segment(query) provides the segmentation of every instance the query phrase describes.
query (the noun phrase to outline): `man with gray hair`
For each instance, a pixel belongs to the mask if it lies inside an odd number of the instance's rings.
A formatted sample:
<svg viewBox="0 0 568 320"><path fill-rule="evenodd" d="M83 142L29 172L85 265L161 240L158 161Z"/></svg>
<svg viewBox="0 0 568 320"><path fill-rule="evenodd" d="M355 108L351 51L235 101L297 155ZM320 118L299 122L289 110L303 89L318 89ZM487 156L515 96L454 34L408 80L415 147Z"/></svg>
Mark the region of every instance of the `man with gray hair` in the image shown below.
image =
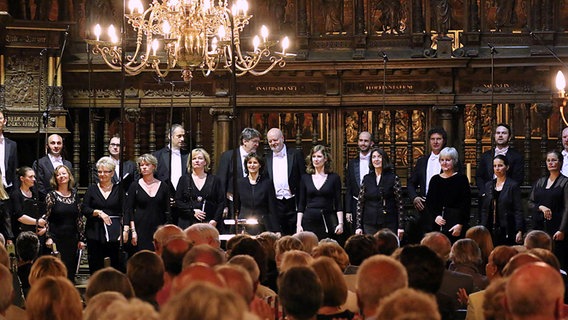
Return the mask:
<svg viewBox="0 0 568 320"><path fill-rule="evenodd" d="M159 256L161 256L162 250L166 246L168 242L174 239L180 239L187 240L186 235L182 229L175 225L171 224L168 224L161 226L154 232L153 237L153 242L155 253Z"/></svg>
<svg viewBox="0 0 568 320"><path fill-rule="evenodd" d="M197 223L190 226L184 230L188 240L194 245L206 244L211 246L217 249L220 249L220 235L217 229L211 225L207 223Z"/></svg>
<svg viewBox="0 0 568 320"><path fill-rule="evenodd" d="M398 261L390 257L382 255L376 255L367 259L362 263L357 272L357 295L359 307L365 319L369 320L376 319L377 309L382 299L399 289L408 287L408 276L405 267Z"/></svg>

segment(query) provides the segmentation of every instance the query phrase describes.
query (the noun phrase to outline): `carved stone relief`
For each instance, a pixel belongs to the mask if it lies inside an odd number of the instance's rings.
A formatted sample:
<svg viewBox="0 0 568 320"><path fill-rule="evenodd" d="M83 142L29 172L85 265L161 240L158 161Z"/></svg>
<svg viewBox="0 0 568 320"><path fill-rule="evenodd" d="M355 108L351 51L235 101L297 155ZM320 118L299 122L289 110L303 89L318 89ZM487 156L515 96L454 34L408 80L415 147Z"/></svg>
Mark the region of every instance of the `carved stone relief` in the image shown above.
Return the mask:
<svg viewBox="0 0 568 320"><path fill-rule="evenodd" d="M42 70L40 70L41 60L42 57L36 56L9 55L6 60L6 78L5 86L6 90L5 105L8 108L33 109L37 109L38 105L38 92L37 88L41 87ZM46 98L42 92L42 100Z"/></svg>

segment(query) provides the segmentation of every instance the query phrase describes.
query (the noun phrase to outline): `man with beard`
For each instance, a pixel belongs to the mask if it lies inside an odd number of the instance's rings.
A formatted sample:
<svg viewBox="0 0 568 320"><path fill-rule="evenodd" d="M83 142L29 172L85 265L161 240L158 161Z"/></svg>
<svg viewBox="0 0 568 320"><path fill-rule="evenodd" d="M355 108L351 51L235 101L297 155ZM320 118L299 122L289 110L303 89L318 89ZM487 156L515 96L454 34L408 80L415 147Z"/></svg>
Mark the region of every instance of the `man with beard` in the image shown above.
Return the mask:
<svg viewBox="0 0 568 320"><path fill-rule="evenodd" d="M348 222L352 223L353 219L353 213L356 213L358 198L362 181L364 176L369 173L370 152L373 145L370 132L362 131L358 137L358 148L359 150L358 157L349 161L347 169L346 187L345 202L346 218Z"/></svg>

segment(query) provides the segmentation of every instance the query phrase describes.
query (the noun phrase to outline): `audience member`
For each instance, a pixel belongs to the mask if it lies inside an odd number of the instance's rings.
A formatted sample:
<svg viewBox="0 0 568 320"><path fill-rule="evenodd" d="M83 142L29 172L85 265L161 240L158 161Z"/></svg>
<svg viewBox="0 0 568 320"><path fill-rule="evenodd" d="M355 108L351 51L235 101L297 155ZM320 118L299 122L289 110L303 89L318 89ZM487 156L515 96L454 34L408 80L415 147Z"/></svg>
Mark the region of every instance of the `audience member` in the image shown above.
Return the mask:
<svg viewBox="0 0 568 320"><path fill-rule="evenodd" d="M186 235L183 230L179 227L175 225L171 224L167 224L165 225L159 226L157 230L153 233L153 241L155 252L158 256L161 256L164 246L170 241L174 239L182 239L186 240Z"/></svg>
<svg viewBox="0 0 568 320"><path fill-rule="evenodd" d="M280 267L280 272L284 272L288 270L293 267L300 266L310 266L313 262L314 258L306 252L299 250L291 250L287 251L283 254L282 261Z"/></svg>
<svg viewBox="0 0 568 320"><path fill-rule="evenodd" d="M321 284L315 272L308 267L294 267L281 274L278 280L279 294L280 300L284 311L288 319L293 320L309 320L316 319L316 315L323 301L323 292Z"/></svg>
<svg viewBox="0 0 568 320"><path fill-rule="evenodd" d="M290 236L284 236L276 241L275 246L275 258L278 269L282 260L282 256L286 251L295 250L303 250L303 246L302 242L298 239L294 237Z"/></svg>
<svg viewBox="0 0 568 320"><path fill-rule="evenodd" d="M363 235L353 235L347 239L344 248L348 256L350 264L344 271L345 274L356 274L358 268L364 260L376 254L377 254L377 240L371 235L365 234Z"/></svg>
<svg viewBox="0 0 568 320"><path fill-rule="evenodd" d="M335 243L323 243L314 248L312 252L312 257L317 258L322 256L326 256L332 258L338 265L343 272L347 267L350 263L349 262L349 257L345 251L339 244Z"/></svg>
<svg viewBox="0 0 568 320"><path fill-rule="evenodd" d="M225 283L227 288L241 296L249 306L251 304L254 298L254 287L252 279L247 271L242 267L237 265L231 264L233 265L220 265L215 267L214 269L223 279Z"/></svg>
<svg viewBox="0 0 568 320"><path fill-rule="evenodd" d="M318 245L318 239L316 234L310 231L303 231L297 233L293 235L293 237L301 241L303 245L303 250L309 254L312 254L312 249Z"/></svg>
<svg viewBox="0 0 568 320"><path fill-rule="evenodd" d="M224 263L226 259L224 253L219 249L209 246L211 245L201 244L193 247L186 253L183 259L182 265L182 269L194 263L198 262L203 263L211 267L215 267Z"/></svg>
<svg viewBox="0 0 568 320"><path fill-rule="evenodd" d="M11 318L11 316L20 315L25 317L25 312L19 308L12 305L14 293L12 281L12 275L9 269L3 265L0 265L0 319L18 319L16 318Z"/></svg>
<svg viewBox="0 0 568 320"><path fill-rule="evenodd" d="M253 282L253 287L256 297L263 299L270 297L274 298L278 295L271 289L265 286L260 283L260 270L255 260L251 256L247 255L236 255L231 258L228 262L229 265L238 265L242 267L249 272L250 275Z"/></svg>
<svg viewBox="0 0 568 320"><path fill-rule="evenodd" d="M164 246L161 256L164 266L165 273L164 274L164 284L162 288L158 293L156 297L157 302L161 306L169 299L170 291L174 277L178 275L182 270L182 262L185 255L189 250L191 246L189 242L183 239L173 239Z"/></svg>
<svg viewBox="0 0 568 320"><path fill-rule="evenodd" d="M481 225L471 227L466 231L465 238L471 239L475 241L479 247L481 252L481 263L479 266L481 273L485 275L483 268L487 263L489 255L493 250L494 248L493 242L491 234L487 228Z"/></svg>
<svg viewBox="0 0 568 320"><path fill-rule="evenodd" d="M533 230L528 232L525 238L524 242L524 246L528 249L539 248L546 249L552 252L552 239L545 231L539 230Z"/></svg>
<svg viewBox="0 0 568 320"><path fill-rule="evenodd" d="M488 320L506 320L506 311L503 305L503 301L505 296L505 289L508 278L500 278L496 280L491 282L485 291L485 295L482 306L483 308L483 319Z"/></svg>
<svg viewBox="0 0 568 320"><path fill-rule="evenodd" d="M228 257L229 259L234 256L243 254L251 256L256 262L259 268L260 272L260 276L261 282L264 282L266 275L267 266L266 261L266 254L263 249L259 242L255 239L249 237L243 239L235 244Z"/></svg>
<svg viewBox="0 0 568 320"><path fill-rule="evenodd" d="M102 292L96 295L90 299L83 312L83 320L98 320L102 319L102 315L105 313L109 306L111 304L116 301L120 301L127 302L128 300L121 293L110 291Z"/></svg>
<svg viewBox="0 0 568 320"><path fill-rule="evenodd" d="M266 254L266 272L264 282L264 284L272 290L277 290L277 285L278 269L276 265L276 261L275 244L279 237L276 233L270 232L265 231L258 236L256 238L263 248Z"/></svg>
<svg viewBox="0 0 568 320"><path fill-rule="evenodd" d="M450 259L451 263L449 267L450 270L468 274L472 276L474 284L474 291L484 290L488 283L487 278L481 274L479 267L482 262L481 251L475 241L471 239L460 239L453 244L450 254Z"/></svg>
<svg viewBox="0 0 568 320"><path fill-rule="evenodd" d="M161 318L157 311L149 304L139 299L134 298L127 301L120 299L110 303L99 319L104 320L160 320Z"/></svg>
<svg viewBox="0 0 568 320"><path fill-rule="evenodd" d="M158 311L158 304L156 298L156 296L163 286L165 269L162 259L155 253L147 250L142 250L133 255L127 262L126 270L126 274L132 285L136 297L152 305Z"/></svg>
<svg viewBox="0 0 568 320"><path fill-rule="evenodd" d="M385 228L378 231L374 236L377 240L377 250L379 254L390 255L398 248L400 244L398 236L394 232L387 228Z"/></svg>
<svg viewBox="0 0 568 320"><path fill-rule="evenodd" d="M162 309L161 316L163 320L176 320L180 319L189 320L243 320L245 312L247 308L244 300L236 294L227 289L217 287L209 283L198 282L191 285L175 296Z"/></svg>
<svg viewBox="0 0 568 320"><path fill-rule="evenodd" d="M543 262L531 263L520 267L513 273L507 283L505 291L505 302L508 318L513 320L524 319L561 319L563 316L563 307L564 287L562 279L559 272Z"/></svg>
<svg viewBox="0 0 568 320"><path fill-rule="evenodd" d="M32 266L28 277L28 281L31 287L33 287L35 282L42 278L47 276L62 277L67 277L67 270L65 266L61 260L53 256L46 255L48 256L42 256L36 260Z"/></svg>
<svg viewBox="0 0 568 320"><path fill-rule="evenodd" d="M220 236L218 231L215 227L208 223L198 223L190 226L184 230L188 240L194 245L203 244L207 244L211 246L216 248L220 248Z"/></svg>
<svg viewBox="0 0 568 320"><path fill-rule="evenodd" d="M26 310L29 320L73 320L82 319L82 303L81 298L77 290L68 278L48 276L40 279L32 285L26 304Z"/></svg>
<svg viewBox="0 0 568 320"><path fill-rule="evenodd" d="M503 269L503 276L507 277L511 276L514 271L522 266L526 264L537 262L542 262L540 258L533 254L525 252L526 253L519 253L512 257Z"/></svg>
<svg viewBox="0 0 568 320"><path fill-rule="evenodd" d="M381 255L376 255L365 260L358 269L357 276L357 297L362 316L366 319L376 319L377 309L383 298L399 289L408 287L408 278L407 271L401 263L390 257Z"/></svg>
<svg viewBox="0 0 568 320"><path fill-rule="evenodd" d="M323 256L314 260L311 266L315 272L319 279L322 287L323 295L323 299L322 304L317 313L318 320L333 319L340 318L350 320L354 317L354 313L348 310L343 307L347 300L348 292L347 285L342 276L342 271L332 258Z"/></svg>
<svg viewBox="0 0 568 320"><path fill-rule="evenodd" d="M377 313L377 319L402 320L440 320L441 317L437 307L436 301L434 297L421 291L410 288L402 288L385 298L379 307Z"/></svg>
<svg viewBox="0 0 568 320"><path fill-rule="evenodd" d="M171 298L175 297L178 294L191 285L197 282L206 282L214 285L220 288L225 288L225 283L223 279L214 269L201 263L197 263L186 268L177 276L173 280L171 290Z"/></svg>
<svg viewBox="0 0 568 320"><path fill-rule="evenodd" d="M126 275L111 267L106 267L95 272L90 278L86 288L85 299L88 302L90 298L101 292L113 291L121 293L128 299L134 297L135 295L132 285Z"/></svg>
<svg viewBox="0 0 568 320"><path fill-rule="evenodd" d="M35 260L38 256L40 248L40 242L38 236L34 232L28 231L20 233L16 239L16 252L18 259L18 268L17 273L19 278L21 282L22 289L25 296L29 293L30 285L28 279L32 265Z"/></svg>

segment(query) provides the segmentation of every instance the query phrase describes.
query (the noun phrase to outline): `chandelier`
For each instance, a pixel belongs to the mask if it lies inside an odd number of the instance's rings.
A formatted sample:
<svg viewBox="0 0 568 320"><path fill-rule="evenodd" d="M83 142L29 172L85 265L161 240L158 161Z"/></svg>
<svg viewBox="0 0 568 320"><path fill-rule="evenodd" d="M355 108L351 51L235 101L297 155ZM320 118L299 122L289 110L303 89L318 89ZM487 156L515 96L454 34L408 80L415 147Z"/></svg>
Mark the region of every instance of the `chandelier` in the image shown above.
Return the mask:
<svg viewBox="0 0 568 320"><path fill-rule="evenodd" d="M130 0L128 7L130 12L124 15L136 33L136 46L133 52L122 52L123 48L114 25L108 26L108 36L102 36L102 29L98 23L94 30L95 39L88 39L87 43L93 46L93 54L100 55L107 65L116 70L123 70L130 75L137 75L150 66L161 78L165 78L169 71L177 66L182 68L182 77L186 82L191 80L193 70L202 70L205 76L218 69L224 69L232 72L234 67L236 75L241 76L247 73L257 76L266 74L276 66L284 67L286 63L285 57L294 56L286 51L290 44L287 36L281 42L282 51L272 53L271 48L279 41L270 41L268 29L262 25L261 35L253 38L252 50L246 51L241 48L241 34L253 16L248 14L248 3L244 0L237 0L230 10L228 0L153 0L146 10L140 0Z"/></svg>

